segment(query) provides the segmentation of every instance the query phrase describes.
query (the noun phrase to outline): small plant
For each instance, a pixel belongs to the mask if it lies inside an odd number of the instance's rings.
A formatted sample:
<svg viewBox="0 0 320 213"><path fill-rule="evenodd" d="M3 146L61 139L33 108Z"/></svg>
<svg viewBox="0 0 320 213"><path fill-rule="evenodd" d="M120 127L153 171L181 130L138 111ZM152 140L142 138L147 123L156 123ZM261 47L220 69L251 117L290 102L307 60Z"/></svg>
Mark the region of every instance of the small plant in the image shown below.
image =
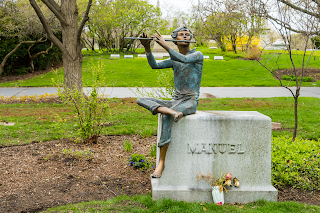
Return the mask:
<svg viewBox="0 0 320 213"><path fill-rule="evenodd" d="M132 141L130 140L131 141L125 140L123 142L123 146L125 151L132 151Z"/></svg>
<svg viewBox="0 0 320 213"><path fill-rule="evenodd" d="M159 88L155 89L150 90L152 91L144 90L145 86L142 86L142 90L138 87L135 88L135 92L133 89L132 91L138 96L143 97L141 96L148 97L170 99L174 96L175 91L173 70L171 69L162 69L161 72L157 71L155 72L159 73L157 79L157 83L158 87Z"/></svg>
<svg viewBox="0 0 320 213"><path fill-rule="evenodd" d="M58 121L53 121L51 125L55 130L57 134L60 134L62 138L66 138L67 136L66 129L64 125L66 124L66 119L61 118L61 116L57 114L56 113L55 117L57 120Z"/></svg>
<svg viewBox="0 0 320 213"><path fill-rule="evenodd" d="M145 155L133 153L128 159L129 161L129 166L131 166L137 168L138 168L143 171L144 170L148 170L152 168L153 168L153 163L149 162L145 156Z"/></svg>
<svg viewBox="0 0 320 213"><path fill-rule="evenodd" d="M62 154L73 157L80 159L84 157L87 159L93 158L94 156L94 152L93 152L89 149L85 150L87 151L83 151L81 150L77 151L74 149L70 148L69 150L67 149L62 149Z"/></svg>
<svg viewBox="0 0 320 213"><path fill-rule="evenodd" d="M82 90L80 92L75 86L72 90L68 88L58 88L58 94L63 101L72 106L75 112L76 116L78 120L77 131L77 137L76 142L84 141L87 142L96 142L98 137L100 134L103 127L106 127L103 124L108 117L112 115L106 98L99 96L99 86L105 85L102 75L103 67L100 60L97 65L92 64L93 83L91 92L88 96L84 94ZM57 86L62 84L55 82Z"/></svg>
<svg viewBox="0 0 320 213"><path fill-rule="evenodd" d="M51 156L51 154L48 155L48 156L43 159L46 161L48 161Z"/></svg>
<svg viewBox="0 0 320 213"><path fill-rule="evenodd" d="M157 153L157 145L154 145L150 147L150 155L155 158Z"/></svg>
<svg viewBox="0 0 320 213"><path fill-rule="evenodd" d="M220 178L215 179L209 172L205 175L204 175L200 173L202 172L198 171L197 179L196 182L197 182L200 180L207 181L205 182L209 183L211 187L219 186L219 189L220 193L224 190L225 190L227 194L227 189L224 187L227 186L232 187L232 181L231 183L232 176L230 173L226 173L223 177L221 172ZM235 177L233 183L234 181L235 186L239 188L240 184L239 180Z"/></svg>

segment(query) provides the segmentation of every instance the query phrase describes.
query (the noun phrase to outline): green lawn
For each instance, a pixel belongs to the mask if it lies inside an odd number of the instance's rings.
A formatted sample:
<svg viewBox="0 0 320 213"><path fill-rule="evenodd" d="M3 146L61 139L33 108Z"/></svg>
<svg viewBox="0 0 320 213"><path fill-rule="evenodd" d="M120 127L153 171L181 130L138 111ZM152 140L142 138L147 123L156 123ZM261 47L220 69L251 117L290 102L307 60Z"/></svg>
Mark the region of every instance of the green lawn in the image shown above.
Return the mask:
<svg viewBox="0 0 320 213"><path fill-rule="evenodd" d="M193 212L191 213L202 212L257 212L261 213L263 212L267 213L271 212L275 213L292 212L320 212L320 207L292 202L272 202L260 201L243 205L244 204L238 204L234 205L228 204L218 206L212 203L192 203L179 201L175 201L168 199L153 201L150 195L138 195L133 197L121 196L105 201L93 201L67 205L51 208L43 212L66 212L71 211L75 213L80 212L139 212L143 213L144 212L156 213L158 212L177 213L181 212L186 213Z"/></svg>
<svg viewBox="0 0 320 213"><path fill-rule="evenodd" d="M204 61L202 84L201 82L201 87L238 87L242 86L246 87L255 86L280 86L279 82L270 75L268 71L255 61L241 60L245 54L223 53L219 50L211 50L203 48L197 48L211 58ZM137 54L134 54L134 59L124 59L122 54L120 60L110 60L110 55L108 54L89 51L84 50L83 67L83 86L87 87L92 85L92 75L91 70L92 64L96 64L100 59L104 65L104 75L107 80L105 86L126 87L144 86L149 87L158 87L157 78L162 70L152 70L148 64L146 59L137 58ZM45 86L54 86L51 79L63 78L63 69L58 69L58 76L52 72L43 75L37 76L29 80L1 83L0 87L21 87L28 86L32 87ZM290 68L288 54L264 54L262 63L268 63L268 66L277 69L281 69ZM320 60L316 60L312 57L308 67L320 68ZM320 86L320 81L316 82L304 82L302 86ZM221 61L217 61L213 60L214 55L223 55L225 60ZM300 53L294 58L298 65L302 60L302 56ZM290 85L295 85L292 81Z"/></svg>
<svg viewBox="0 0 320 213"><path fill-rule="evenodd" d="M10 122L16 122L14 126L0 126L0 137L2 138L0 145L19 144L29 143L33 141L43 141L61 138L62 137L75 137L75 128L74 126L76 121L75 114L69 106L62 104L53 104L40 103L36 104L0 104L0 120ZM292 135L292 130L294 126L293 98L282 98L246 99L200 99L198 110L228 110L251 111L258 111L272 118L272 121L281 123L285 131L273 131L273 136L284 135ZM133 102L117 99L112 99L109 106L112 106L113 114L111 121L113 125L103 130L102 134L138 134L144 136L156 135L157 127L157 117L150 114L151 113ZM298 133L302 138L319 140L320 136L320 99L316 98L307 98L301 97L299 103L299 122ZM56 116L57 114L66 119L65 123L60 124Z"/></svg>

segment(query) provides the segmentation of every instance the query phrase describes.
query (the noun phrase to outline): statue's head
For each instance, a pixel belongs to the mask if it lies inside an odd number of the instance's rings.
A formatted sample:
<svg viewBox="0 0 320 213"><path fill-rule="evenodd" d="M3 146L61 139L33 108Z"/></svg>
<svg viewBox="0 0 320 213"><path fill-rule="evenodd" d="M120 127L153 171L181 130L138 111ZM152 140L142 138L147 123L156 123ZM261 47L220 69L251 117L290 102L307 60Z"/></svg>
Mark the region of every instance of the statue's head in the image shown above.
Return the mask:
<svg viewBox="0 0 320 213"><path fill-rule="evenodd" d="M193 35L189 29L187 27L183 26L178 28L177 28L172 32L171 37L176 40L177 38L177 36L178 32L183 31L188 31L190 34L190 39L192 39ZM172 42L176 45L177 45L177 42Z"/></svg>

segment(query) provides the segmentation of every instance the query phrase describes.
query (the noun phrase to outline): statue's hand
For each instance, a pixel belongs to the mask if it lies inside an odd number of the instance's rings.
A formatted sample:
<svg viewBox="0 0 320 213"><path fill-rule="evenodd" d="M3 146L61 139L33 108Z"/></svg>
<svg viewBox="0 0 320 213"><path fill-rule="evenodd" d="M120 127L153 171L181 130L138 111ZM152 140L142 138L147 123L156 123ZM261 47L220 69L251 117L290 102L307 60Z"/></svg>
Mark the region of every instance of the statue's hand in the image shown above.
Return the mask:
<svg viewBox="0 0 320 213"><path fill-rule="evenodd" d="M146 49L150 48L150 44L151 40L140 40L141 44L146 48L148 48ZM149 38L149 35L148 34L143 32L143 34L139 37L144 38Z"/></svg>
<svg viewBox="0 0 320 213"><path fill-rule="evenodd" d="M155 34L152 36L150 37L155 38L154 40L165 49L169 52L170 47L168 45L160 33L156 30L154 30L158 33L156 34Z"/></svg>

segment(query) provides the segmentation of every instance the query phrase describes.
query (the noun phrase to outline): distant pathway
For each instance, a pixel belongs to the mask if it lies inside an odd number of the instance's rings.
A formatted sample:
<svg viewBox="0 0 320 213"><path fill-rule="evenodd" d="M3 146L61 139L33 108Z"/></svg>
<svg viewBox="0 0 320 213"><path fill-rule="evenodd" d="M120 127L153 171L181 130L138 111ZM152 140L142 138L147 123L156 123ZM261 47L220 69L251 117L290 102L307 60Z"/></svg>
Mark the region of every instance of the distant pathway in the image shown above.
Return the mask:
<svg viewBox="0 0 320 213"><path fill-rule="evenodd" d="M291 97L291 93L286 89L282 87L200 87L200 98L208 98L212 97L221 98L242 98L244 97L253 98L284 97ZM0 88L0 96L9 96L11 97L15 96L36 95L53 94L57 93L57 89L52 87L15 87L13 88ZM141 96L136 92L136 88L116 87L104 87L100 89L102 93L111 97L123 98L130 97L137 97ZM315 97L320 98L320 87L302 87L300 94L300 97ZM140 88L140 91L150 92L158 88ZM89 86L83 89L86 92L90 91ZM296 88L291 88L294 90Z"/></svg>

